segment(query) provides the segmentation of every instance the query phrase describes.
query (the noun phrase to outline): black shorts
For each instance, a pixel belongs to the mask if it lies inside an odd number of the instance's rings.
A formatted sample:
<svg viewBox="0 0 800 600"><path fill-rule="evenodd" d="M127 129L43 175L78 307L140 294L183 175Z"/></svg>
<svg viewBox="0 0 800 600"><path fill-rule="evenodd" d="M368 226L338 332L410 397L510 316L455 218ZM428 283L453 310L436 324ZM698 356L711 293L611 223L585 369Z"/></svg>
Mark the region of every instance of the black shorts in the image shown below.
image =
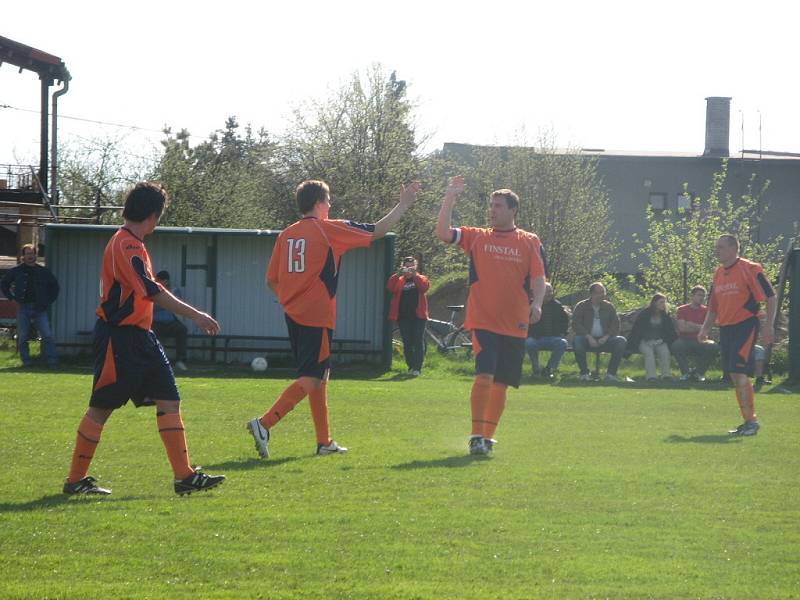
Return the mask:
<svg viewBox="0 0 800 600"><path fill-rule="evenodd" d="M94 353L95 361L93 389L89 405L96 408L117 409L132 400L137 407L155 404L155 400L180 400L172 369L161 345L154 333L132 326L116 327L98 318L94 331Z"/></svg>
<svg viewBox="0 0 800 600"><path fill-rule="evenodd" d="M472 330L473 350L475 357L476 374L490 374L494 376L494 382L506 384L515 388L519 388L522 371L522 365L525 354L525 338L516 337L499 334L485 330Z"/></svg>
<svg viewBox="0 0 800 600"><path fill-rule="evenodd" d="M754 376L755 358L754 346L759 332L759 322L756 316L733 325L720 326L720 357L722 370L729 373L739 373Z"/></svg>
<svg viewBox="0 0 800 600"><path fill-rule="evenodd" d="M299 378L305 376L324 380L330 367L330 343L332 330L324 327L314 327L301 325L285 315L291 347Z"/></svg>

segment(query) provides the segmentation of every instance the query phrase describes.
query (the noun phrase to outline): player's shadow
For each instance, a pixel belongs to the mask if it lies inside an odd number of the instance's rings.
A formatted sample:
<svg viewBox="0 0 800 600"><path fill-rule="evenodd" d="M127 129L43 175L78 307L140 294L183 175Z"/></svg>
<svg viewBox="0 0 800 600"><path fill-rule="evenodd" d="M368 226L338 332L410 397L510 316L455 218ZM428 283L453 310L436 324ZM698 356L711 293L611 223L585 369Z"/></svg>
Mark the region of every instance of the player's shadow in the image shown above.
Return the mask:
<svg viewBox="0 0 800 600"><path fill-rule="evenodd" d="M721 434L705 435L686 437L675 434L673 434L664 439L665 443L687 443L710 444L722 444L739 443L743 440L740 437L732 436L728 434Z"/></svg>
<svg viewBox="0 0 800 600"><path fill-rule="evenodd" d="M417 378L409 373L397 373L387 379L390 381L405 381Z"/></svg>
<svg viewBox="0 0 800 600"><path fill-rule="evenodd" d="M67 504L77 505L87 503L103 502L103 504L124 501L144 500L148 498L141 496L117 496L91 495L70 496L63 494L50 494L37 499L31 500L25 502L15 503L6 502L0 503L0 513L9 512L22 512L42 510L59 506L69 505Z"/></svg>
<svg viewBox="0 0 800 600"><path fill-rule="evenodd" d="M272 467L302 459L302 457L284 457L286 458L264 460L251 457L243 460L236 460L206 465L204 466L204 470L231 471L244 471L264 467Z"/></svg>
<svg viewBox="0 0 800 600"><path fill-rule="evenodd" d="M483 455L460 455L426 461L418 460L391 466L390 468L396 470L411 470L429 468L456 468L468 466L477 462L484 462L490 460L490 457Z"/></svg>

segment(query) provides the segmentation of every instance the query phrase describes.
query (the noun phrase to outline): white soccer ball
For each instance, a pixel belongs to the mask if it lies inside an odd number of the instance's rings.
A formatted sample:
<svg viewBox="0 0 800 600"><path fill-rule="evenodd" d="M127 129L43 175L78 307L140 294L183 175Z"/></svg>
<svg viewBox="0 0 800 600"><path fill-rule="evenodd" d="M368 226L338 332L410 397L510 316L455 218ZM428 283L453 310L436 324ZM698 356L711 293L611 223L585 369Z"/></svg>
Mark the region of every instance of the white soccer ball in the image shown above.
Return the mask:
<svg viewBox="0 0 800 600"><path fill-rule="evenodd" d="M266 371L268 367L268 363L266 357L255 357L251 362L251 367L253 371L260 372Z"/></svg>

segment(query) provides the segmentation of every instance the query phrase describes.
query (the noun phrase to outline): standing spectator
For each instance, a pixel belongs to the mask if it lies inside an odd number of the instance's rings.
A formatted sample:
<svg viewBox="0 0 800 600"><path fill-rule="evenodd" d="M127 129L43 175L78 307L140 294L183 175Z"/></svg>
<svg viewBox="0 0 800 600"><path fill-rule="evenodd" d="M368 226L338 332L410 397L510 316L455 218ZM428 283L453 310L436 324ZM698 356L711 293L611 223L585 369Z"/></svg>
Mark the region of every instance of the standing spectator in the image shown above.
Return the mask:
<svg viewBox="0 0 800 600"><path fill-rule="evenodd" d="M176 315L160 305L155 304L154 308L152 329L160 340L166 337L173 337L176 342L176 359L173 366L180 371L187 371L186 361L187 357L187 339L188 331L186 326L178 319ZM169 291L178 299L183 299L179 289L172 289L170 285L170 273L163 269L156 274L156 280L165 289Z"/></svg>
<svg viewBox="0 0 800 600"><path fill-rule="evenodd" d="M662 379L672 379L671 366L670 344L674 342L677 336L675 325L667 310L666 296L657 292L652 298L650 304L637 315L627 342L626 353L631 354L637 352L643 354L647 381L656 381L656 356L657 354Z"/></svg>
<svg viewBox="0 0 800 600"><path fill-rule="evenodd" d="M470 454L483 455L491 453L496 442L493 437L506 404L507 386L519 387L528 325L541 317L546 272L543 248L537 235L518 228L515 221L519 207L519 197L509 189L499 189L490 195L489 217L492 228L451 227L452 212L457 198L464 190L464 178L456 175L449 183L439 213L436 232L438 238L445 243L458 245L470 258L470 285L464 327L472 331L473 349L475 354L476 376L471 392L472 429L468 444Z"/></svg>
<svg viewBox="0 0 800 600"><path fill-rule="evenodd" d="M620 320L614 305L606 299L606 290L603 284L595 281L589 288L590 298L579 302L575 307L573 313L573 329L575 333L574 343L574 354L580 370L580 380L589 381L591 377L587 364L586 356L587 352L599 353L603 352L612 353L605 380L611 382L623 381L618 377L617 372L625 351L627 341L625 337L619 335L620 329Z"/></svg>
<svg viewBox="0 0 800 600"><path fill-rule="evenodd" d="M764 273L761 265L739 256L739 240L731 234L723 234L715 243L715 255L720 264L714 275L707 316L698 335L698 340L702 342L706 340L713 324L716 320L720 327L721 364L723 371L729 373L736 389L736 397L744 422L736 428L728 431L731 435L752 436L757 434L760 428L754 405L754 390L750 378L754 373L755 362L754 345L759 333L759 303L766 301L767 307L766 322L759 339L764 347L774 341L774 327L777 305L774 289Z"/></svg>
<svg viewBox="0 0 800 600"><path fill-rule="evenodd" d="M54 366L59 362L53 335L47 312L51 304L57 299L60 289L57 280L49 269L36 263L37 255L35 247L30 243L21 247L20 256L20 263L5 275L0 285L4 295L17 303L17 332L20 357L25 368L32 364L29 352L29 344L31 325L35 326L41 336L45 355L48 365Z"/></svg>
<svg viewBox="0 0 800 600"><path fill-rule="evenodd" d="M568 347L566 337L569 325L569 314L567 310L554 296L553 287L548 281L545 285L545 293L542 308L542 314L539 321L529 326L525 347L532 364L532 371L534 376L542 375L545 379L552 380L562 357ZM546 350L551 352L548 362L544 369L540 369L539 358L539 350Z"/></svg>
<svg viewBox="0 0 800 600"><path fill-rule="evenodd" d="M426 293L430 286L428 278L418 272L416 259L411 255L403 259L399 271L392 275L387 284L387 288L392 294L389 311L389 319L398 323L402 337L405 360L409 369L408 373L415 377L420 375L424 359L424 342L423 338L428 317L429 319Z"/></svg>
<svg viewBox="0 0 800 600"><path fill-rule="evenodd" d="M697 285L691 289L690 303L678 307L676 315L676 321L678 337L672 344L672 353L675 357L681 371L680 380L685 381L693 378L701 382L705 381L705 374L712 361L719 354L719 346L712 339L702 343L698 341L697 337L709 309L704 303L706 295L706 289L701 285ZM696 362L694 367L690 367L688 358L691 356L695 357Z"/></svg>

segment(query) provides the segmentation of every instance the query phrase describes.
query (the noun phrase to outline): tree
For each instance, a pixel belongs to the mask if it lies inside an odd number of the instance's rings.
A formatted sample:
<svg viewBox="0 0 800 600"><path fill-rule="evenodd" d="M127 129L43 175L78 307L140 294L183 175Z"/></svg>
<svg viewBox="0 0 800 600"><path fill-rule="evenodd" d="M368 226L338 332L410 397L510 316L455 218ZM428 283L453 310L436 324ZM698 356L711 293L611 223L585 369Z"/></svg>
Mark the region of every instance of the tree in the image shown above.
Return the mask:
<svg viewBox="0 0 800 600"><path fill-rule="evenodd" d="M228 117L224 129L212 133L207 140L194 147L189 144L190 134L184 129L175 134L169 129L165 129L166 138L162 142L164 153L152 176L163 183L171 196L171 204L161 221L165 225L211 227L274 228L286 225L286 211L281 209L281 204L273 201L276 195L283 194L285 190L272 168L275 146L263 129L255 133L248 125L241 136L235 117Z"/></svg>
<svg viewBox="0 0 800 600"><path fill-rule="evenodd" d="M510 188L520 196L522 201L516 222L520 227L538 233L547 253L550 280L559 295L585 288L587 284L605 271L617 255L618 243L612 231L607 193L597 172L595 160L581 155L573 149L557 150L552 135L542 133L534 147L523 145L512 147L472 147L470 152L456 157L457 165L467 178L469 196L455 208L462 223L479 225L486 222L488 200L492 191L501 188Z"/></svg>
<svg viewBox="0 0 800 600"><path fill-rule="evenodd" d="M70 218L93 219L103 222L119 222L120 212L104 212L99 215L95 207L102 205L121 205L122 196L129 187L146 176L157 160L155 152L150 156L143 156L131 153L125 146L123 138L115 137L84 139L79 143L73 142L62 144L59 159L59 173L58 186L60 190L60 204L73 205L85 205L93 208L81 209L60 209L60 216Z"/></svg>
<svg viewBox="0 0 800 600"><path fill-rule="evenodd" d="M639 256L642 261L639 267L643 277L644 288L649 291L663 293L673 300L682 299L684 291L683 266L685 262L688 276L687 286L690 288L697 284L709 285L718 263L714 256L714 244L722 233L731 233L739 237L742 253L752 260L762 263L769 278L775 278L779 265L781 237L767 242L757 241L755 237L756 226L767 209L768 204L760 200L769 187L769 180L759 187L755 187L756 177L752 175L747 193L736 199L723 192L728 173L727 160L723 160L720 170L714 174L712 183L706 198L691 198L691 209L678 209L676 215L667 210L660 214L647 207L648 236L646 240L639 239ZM684 183L684 193L688 195L688 186Z"/></svg>
<svg viewBox="0 0 800 600"><path fill-rule="evenodd" d="M363 76L355 72L348 82L325 99L312 101L295 110L293 120L281 145L281 172L285 179L298 183L307 178L323 179L331 186L333 198L332 214L372 223L397 202L402 185L418 177L419 161L416 156L419 146L412 121L412 106L407 97L406 82L398 79L393 71L388 77L382 66L375 64Z"/></svg>

